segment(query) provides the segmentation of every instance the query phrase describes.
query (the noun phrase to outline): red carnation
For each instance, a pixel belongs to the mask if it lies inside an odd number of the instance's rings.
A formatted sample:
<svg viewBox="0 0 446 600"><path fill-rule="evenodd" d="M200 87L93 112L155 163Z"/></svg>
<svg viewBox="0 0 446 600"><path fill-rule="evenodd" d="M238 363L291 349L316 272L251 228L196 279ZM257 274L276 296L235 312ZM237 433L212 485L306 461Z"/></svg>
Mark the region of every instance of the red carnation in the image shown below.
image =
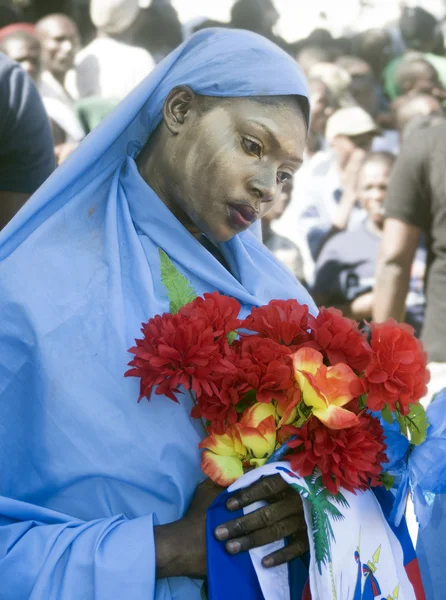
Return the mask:
<svg viewBox="0 0 446 600"><path fill-rule="evenodd" d="M207 326L212 327L215 337L226 335L231 331L238 329L241 325L241 321L237 318L241 308L239 302L233 298L222 295L218 292L204 293L204 298L198 296L195 300L181 308L178 314L194 320L203 320Z"/></svg>
<svg viewBox="0 0 446 600"><path fill-rule="evenodd" d="M294 435L297 439L287 442L289 447L296 450L285 457L291 462L292 468L298 472L302 477L309 476L316 467L321 471L324 484L331 494L336 494L341 486L352 492L366 489L371 485L379 485L378 479L382 471L382 463L389 462L384 452L386 448L383 431L379 421L367 413L359 414L360 426L339 430L332 430L324 426L318 419L312 418L304 424L302 428L287 426L282 427L282 432L288 435Z"/></svg>
<svg viewBox="0 0 446 600"><path fill-rule="evenodd" d="M257 377L238 368L236 374L231 374L223 377L218 383L218 389L212 394L203 394L197 399L197 403L192 410L191 416L195 418L202 417L210 422L208 429L212 433L223 434L229 425L234 424L237 420L236 405L242 400L245 393L256 385Z"/></svg>
<svg viewBox="0 0 446 600"><path fill-rule="evenodd" d="M125 376L141 377L140 392L140 399L145 396L149 399L154 386L157 386L156 394L165 395L175 401L179 386L195 391L198 398L203 392L212 395L216 389L215 382L225 374L237 371L231 359L232 352L224 338L218 342L215 338L215 333L206 319L192 319L185 315L165 313L161 316L157 315L142 327L143 339L136 339L136 346L128 350L136 356L129 364L133 368L126 372Z"/></svg>
<svg viewBox="0 0 446 600"><path fill-rule="evenodd" d="M371 354L370 348L364 335L360 333L356 322L343 316L340 310L333 308L327 309L322 306L317 317L310 319L312 343L309 344L328 358L329 363L333 366L339 363L346 363L353 369L361 373L366 368L369 363Z"/></svg>
<svg viewBox="0 0 446 600"><path fill-rule="evenodd" d="M239 352L239 357L236 364L249 378L251 389L256 389L256 401L268 403L268 402L286 400L286 393L294 384L290 349L277 343L270 339L253 336L248 336L237 343L235 347Z"/></svg>
<svg viewBox="0 0 446 600"><path fill-rule="evenodd" d="M257 308L253 308L251 313L245 320L242 325L245 329L256 333L261 337L268 338L280 344L291 347L295 347L304 343L309 339L308 328L309 309L307 305L302 305L293 299L288 300L271 300L268 305Z"/></svg>
<svg viewBox="0 0 446 600"><path fill-rule="evenodd" d="M367 404L370 409L376 411L382 410L387 403L391 411L395 411L398 403L401 414L406 415L410 412L410 405L415 403L427 393L426 385L429 380L429 373L426 367L427 356L420 341L415 338L413 328L406 324L400 324L392 319L384 323L371 325L372 334L371 341L372 355L370 363L365 372L366 383L369 391L367 400Z"/></svg>

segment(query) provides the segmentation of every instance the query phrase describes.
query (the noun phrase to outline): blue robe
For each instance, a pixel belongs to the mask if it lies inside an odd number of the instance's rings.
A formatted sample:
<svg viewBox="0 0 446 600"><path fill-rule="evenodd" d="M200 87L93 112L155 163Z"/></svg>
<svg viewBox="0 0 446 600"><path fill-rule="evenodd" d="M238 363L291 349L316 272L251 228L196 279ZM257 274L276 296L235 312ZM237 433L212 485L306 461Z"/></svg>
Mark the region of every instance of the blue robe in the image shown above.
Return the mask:
<svg viewBox="0 0 446 600"><path fill-rule="evenodd" d="M40 189L0 235L0 600L98 600L199 599L201 582L183 578L156 581L153 527L182 518L201 479L198 445L202 434L198 423L190 418L190 400L185 396L178 405L161 396L137 404L139 381L123 377L130 356L127 350L139 335L141 322L168 309L168 300L160 279L158 248L162 248L200 294L216 290L239 299L243 313L274 298L296 298L316 310L309 296L288 271L280 265L250 230L219 246L232 271L228 272L177 220L139 175L133 158L161 120L161 109L168 92L179 83L189 84L197 93L218 96L237 96L291 94L307 96L304 79L294 61L269 41L248 32L215 29L199 32L170 55L85 141Z"/></svg>

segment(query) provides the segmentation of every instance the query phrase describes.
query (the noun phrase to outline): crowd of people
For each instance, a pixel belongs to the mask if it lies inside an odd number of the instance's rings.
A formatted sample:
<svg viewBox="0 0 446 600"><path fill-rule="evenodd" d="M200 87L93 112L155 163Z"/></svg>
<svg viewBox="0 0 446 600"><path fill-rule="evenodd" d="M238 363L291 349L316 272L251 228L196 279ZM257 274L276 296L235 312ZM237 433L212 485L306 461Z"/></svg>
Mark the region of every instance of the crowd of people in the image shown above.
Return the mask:
<svg viewBox="0 0 446 600"><path fill-rule="evenodd" d="M172 51L196 31L210 27L248 29L270 39L293 57L307 77L312 116L303 164L295 176L284 184L280 199L262 220L263 242L311 293L317 304L339 308L347 316L362 322L391 318L408 322L422 338L430 360L431 378L426 405L446 384L446 322L441 313L446 287L446 50L440 22L421 6L402 7L397 27L366 30L337 39L324 29L316 29L307 38L290 43L274 33L279 14L272 0L235 0L229 24L204 18L183 25L169 0L154 0L146 7L137 0L105 0L14 3L0 0L0 230L6 225L48 177L136 86ZM443 558L432 549L431 561Z"/></svg>

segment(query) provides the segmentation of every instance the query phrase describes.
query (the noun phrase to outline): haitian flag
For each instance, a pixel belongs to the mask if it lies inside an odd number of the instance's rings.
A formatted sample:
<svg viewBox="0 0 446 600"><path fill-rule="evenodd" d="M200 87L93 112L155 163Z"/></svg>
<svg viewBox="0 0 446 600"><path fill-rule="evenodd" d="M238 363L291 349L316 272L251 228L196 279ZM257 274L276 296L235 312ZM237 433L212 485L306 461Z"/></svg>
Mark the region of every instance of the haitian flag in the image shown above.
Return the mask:
<svg viewBox="0 0 446 600"><path fill-rule="evenodd" d="M425 600L417 559L404 519L397 528L388 521L393 503L393 495L381 488L353 494L343 489L336 495L329 494L316 471L311 477L302 478L291 470L288 463L272 463L247 473L218 497L207 512L208 600L227 600L232 597L247 600L356 600ZM249 485L261 477L279 473L302 497L310 544L310 553L285 565L266 570L260 563L264 556L281 548L286 542L278 542L237 555L230 555L225 551L224 544L216 540L213 533L217 526L261 507L264 503L258 503L237 512L227 510L226 503L232 492Z"/></svg>

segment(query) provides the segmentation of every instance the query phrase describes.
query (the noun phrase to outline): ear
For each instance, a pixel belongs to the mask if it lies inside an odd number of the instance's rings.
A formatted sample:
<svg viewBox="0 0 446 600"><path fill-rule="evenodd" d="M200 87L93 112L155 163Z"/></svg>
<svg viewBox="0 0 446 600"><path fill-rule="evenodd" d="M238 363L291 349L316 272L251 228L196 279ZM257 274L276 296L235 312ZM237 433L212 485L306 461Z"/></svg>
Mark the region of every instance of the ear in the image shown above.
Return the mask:
<svg viewBox="0 0 446 600"><path fill-rule="evenodd" d="M182 85L172 89L168 95L163 108L163 119L166 126L173 135L177 135L182 127L196 102L196 94L188 86Z"/></svg>

